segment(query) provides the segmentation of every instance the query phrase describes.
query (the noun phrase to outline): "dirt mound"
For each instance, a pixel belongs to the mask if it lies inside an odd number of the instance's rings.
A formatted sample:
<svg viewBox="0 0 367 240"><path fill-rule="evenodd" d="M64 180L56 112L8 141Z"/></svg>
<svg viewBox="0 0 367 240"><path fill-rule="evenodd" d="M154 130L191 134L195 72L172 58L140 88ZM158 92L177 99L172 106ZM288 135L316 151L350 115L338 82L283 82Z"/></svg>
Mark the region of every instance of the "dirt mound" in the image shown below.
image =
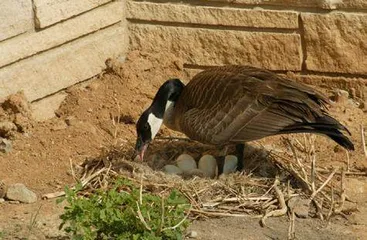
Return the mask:
<svg viewBox="0 0 367 240"><path fill-rule="evenodd" d="M31 107L30 103L27 101L25 96L23 92L18 93L14 94L5 99L5 101L0 104L0 137L6 138L10 138L14 137L16 132L22 133L26 133L33 125L34 120L33 122Z"/></svg>

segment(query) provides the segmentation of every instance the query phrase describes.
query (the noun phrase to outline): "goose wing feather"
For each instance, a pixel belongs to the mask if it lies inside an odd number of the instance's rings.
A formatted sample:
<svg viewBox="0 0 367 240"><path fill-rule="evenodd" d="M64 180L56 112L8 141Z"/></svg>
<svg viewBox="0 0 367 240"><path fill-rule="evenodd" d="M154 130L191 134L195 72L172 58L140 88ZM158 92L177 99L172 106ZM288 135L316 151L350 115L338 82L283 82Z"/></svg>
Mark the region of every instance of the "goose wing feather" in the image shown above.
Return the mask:
<svg viewBox="0 0 367 240"><path fill-rule="evenodd" d="M188 83L175 107L176 123L181 131L191 138L206 143L221 145L233 142L245 142L276 134L286 127L298 123L314 121L325 114L323 108L328 103L328 99L308 86L302 85L267 71L251 67L237 66L225 66L206 70L198 74Z"/></svg>

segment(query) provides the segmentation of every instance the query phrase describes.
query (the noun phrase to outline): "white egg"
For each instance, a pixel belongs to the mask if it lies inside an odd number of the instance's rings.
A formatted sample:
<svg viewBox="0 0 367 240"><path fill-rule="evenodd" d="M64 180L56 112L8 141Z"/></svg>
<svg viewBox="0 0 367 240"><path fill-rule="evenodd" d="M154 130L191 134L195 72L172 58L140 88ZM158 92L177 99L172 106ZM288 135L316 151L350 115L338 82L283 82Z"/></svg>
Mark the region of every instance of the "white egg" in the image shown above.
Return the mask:
<svg viewBox="0 0 367 240"><path fill-rule="evenodd" d="M197 167L197 165L193 157L187 154L181 154L177 159L176 161L177 165L183 172L187 172L191 170L192 169L196 169Z"/></svg>
<svg viewBox="0 0 367 240"><path fill-rule="evenodd" d="M215 158L211 155L203 155L200 159L198 164L198 168L205 173L205 176L210 178L214 178L216 175L217 167L217 163Z"/></svg>
<svg viewBox="0 0 367 240"><path fill-rule="evenodd" d="M227 155L225 158L223 169L223 174L235 173L234 172L236 171L238 162L238 158L234 155Z"/></svg>

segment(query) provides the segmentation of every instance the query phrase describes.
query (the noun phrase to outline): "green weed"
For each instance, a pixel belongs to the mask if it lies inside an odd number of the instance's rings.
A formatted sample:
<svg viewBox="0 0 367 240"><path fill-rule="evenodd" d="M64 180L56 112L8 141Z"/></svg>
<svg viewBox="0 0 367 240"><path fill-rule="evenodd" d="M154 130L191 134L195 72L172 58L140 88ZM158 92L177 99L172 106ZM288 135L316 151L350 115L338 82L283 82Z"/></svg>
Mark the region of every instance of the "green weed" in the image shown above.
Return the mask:
<svg viewBox="0 0 367 240"><path fill-rule="evenodd" d="M187 214L190 207L185 197L178 190L172 190L168 197L164 198L150 193L142 193L141 189L137 188L127 180L121 179L116 181L115 185L111 189L106 191L100 190L87 197L77 195L81 188L80 184L73 190L66 187L66 195L59 202L66 200L68 205L64 207L64 212L60 217L62 221L60 228L71 234L73 239L127 239L138 240L147 239L152 240L179 239L183 239L183 232L188 225Z"/></svg>

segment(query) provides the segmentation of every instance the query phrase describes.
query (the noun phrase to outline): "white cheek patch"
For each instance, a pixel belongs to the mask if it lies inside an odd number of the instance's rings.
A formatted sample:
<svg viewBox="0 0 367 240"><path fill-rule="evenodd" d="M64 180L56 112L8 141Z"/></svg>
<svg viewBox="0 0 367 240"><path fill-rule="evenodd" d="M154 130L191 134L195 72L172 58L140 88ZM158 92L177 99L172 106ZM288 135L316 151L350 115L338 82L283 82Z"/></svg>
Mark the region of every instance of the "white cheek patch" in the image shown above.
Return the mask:
<svg viewBox="0 0 367 240"><path fill-rule="evenodd" d="M150 113L148 117L148 122L150 126L151 130L151 139L155 139L154 138L158 132L163 122L163 119L158 118L152 113Z"/></svg>

